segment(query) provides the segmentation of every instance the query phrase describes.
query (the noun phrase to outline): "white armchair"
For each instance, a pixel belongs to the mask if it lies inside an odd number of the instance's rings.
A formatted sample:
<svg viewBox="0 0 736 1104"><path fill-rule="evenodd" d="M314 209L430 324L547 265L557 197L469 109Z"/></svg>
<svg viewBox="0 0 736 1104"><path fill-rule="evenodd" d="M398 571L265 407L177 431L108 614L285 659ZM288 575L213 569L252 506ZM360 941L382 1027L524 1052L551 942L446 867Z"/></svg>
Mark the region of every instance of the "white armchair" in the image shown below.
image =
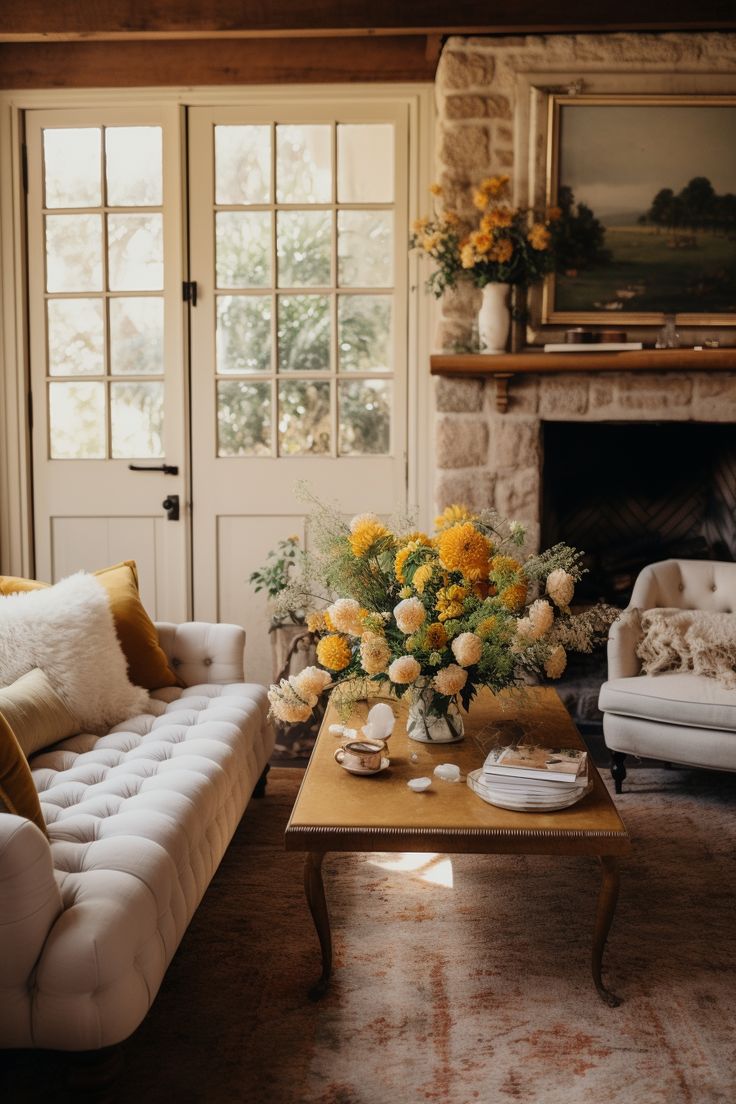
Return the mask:
<svg viewBox="0 0 736 1104"><path fill-rule="evenodd" d="M733 614L736 610L736 563L671 559L647 566L638 576L627 611L610 628L608 647L608 680L601 688L599 706L603 713L604 739L612 754L612 773L617 793L621 793L626 772L625 755L653 758L690 766L736 771L736 690L724 688L717 680L689 671L643 675L636 649L643 635L634 612L663 607Z"/></svg>

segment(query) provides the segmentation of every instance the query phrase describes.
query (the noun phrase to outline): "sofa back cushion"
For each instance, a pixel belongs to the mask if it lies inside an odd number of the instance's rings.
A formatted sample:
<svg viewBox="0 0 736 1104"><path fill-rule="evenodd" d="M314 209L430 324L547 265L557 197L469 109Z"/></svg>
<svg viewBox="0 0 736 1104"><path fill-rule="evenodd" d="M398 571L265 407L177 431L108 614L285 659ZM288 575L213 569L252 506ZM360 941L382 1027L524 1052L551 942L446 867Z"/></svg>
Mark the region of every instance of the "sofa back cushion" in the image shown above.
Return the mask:
<svg viewBox="0 0 736 1104"><path fill-rule="evenodd" d="M40 668L34 668L11 685L0 689L0 714L11 728L27 759L36 752L48 747L78 732L78 722L62 698L54 689L47 675Z"/></svg>
<svg viewBox="0 0 736 1104"><path fill-rule="evenodd" d="M4 717L0 713L0 812L8 812L30 819L46 836L47 832L31 772L25 755L12 729Z"/></svg>
<svg viewBox="0 0 736 1104"><path fill-rule="evenodd" d="M166 655L159 644L157 632L140 599L137 569L135 561L125 561L94 573L107 591L117 634L127 661L129 677L134 684L149 689L157 689L167 686L183 685L170 668ZM47 588L49 584L11 576L0 576L0 595L7 595Z"/></svg>
<svg viewBox="0 0 736 1104"><path fill-rule="evenodd" d="M78 573L51 587L0 598L0 686L6 686L36 667L43 670L57 694L62 698L77 723L78 728L98 733L144 710L148 701L147 692L131 684L127 677L126 662L117 637L105 589L94 576Z"/></svg>

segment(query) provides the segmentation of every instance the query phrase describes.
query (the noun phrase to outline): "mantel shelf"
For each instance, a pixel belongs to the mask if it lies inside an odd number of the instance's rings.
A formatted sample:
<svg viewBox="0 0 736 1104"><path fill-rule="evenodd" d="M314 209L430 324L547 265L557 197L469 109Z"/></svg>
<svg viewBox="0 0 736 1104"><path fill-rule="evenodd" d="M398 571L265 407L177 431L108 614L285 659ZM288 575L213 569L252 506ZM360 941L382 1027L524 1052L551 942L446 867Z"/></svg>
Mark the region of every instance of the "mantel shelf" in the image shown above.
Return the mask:
<svg viewBox="0 0 736 1104"><path fill-rule="evenodd" d="M503 413L508 407L508 382L517 374L547 374L577 372L587 373L653 371L673 372L714 371L736 371L736 347L712 349L657 349L611 352L596 352L592 346L591 351L548 353L535 350L510 354L465 354L433 355L430 362L431 374L448 377L491 378L496 381L496 408Z"/></svg>

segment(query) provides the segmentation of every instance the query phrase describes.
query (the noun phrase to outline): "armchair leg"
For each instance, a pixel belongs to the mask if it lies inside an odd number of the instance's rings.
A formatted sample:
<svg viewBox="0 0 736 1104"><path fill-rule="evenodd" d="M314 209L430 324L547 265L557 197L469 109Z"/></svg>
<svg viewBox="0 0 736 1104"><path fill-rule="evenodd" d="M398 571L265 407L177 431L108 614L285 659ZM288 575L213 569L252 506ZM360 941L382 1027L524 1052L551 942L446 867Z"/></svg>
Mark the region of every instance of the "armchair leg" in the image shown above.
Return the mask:
<svg viewBox="0 0 736 1104"><path fill-rule="evenodd" d="M267 780L267 776L271 768L268 763L264 768L264 769L254 789L252 796L257 799L262 799L265 795Z"/></svg>
<svg viewBox="0 0 736 1104"><path fill-rule="evenodd" d="M612 751L611 775L614 781L615 789L616 794L621 794L622 790L623 782L627 775L625 764L626 754L616 751Z"/></svg>

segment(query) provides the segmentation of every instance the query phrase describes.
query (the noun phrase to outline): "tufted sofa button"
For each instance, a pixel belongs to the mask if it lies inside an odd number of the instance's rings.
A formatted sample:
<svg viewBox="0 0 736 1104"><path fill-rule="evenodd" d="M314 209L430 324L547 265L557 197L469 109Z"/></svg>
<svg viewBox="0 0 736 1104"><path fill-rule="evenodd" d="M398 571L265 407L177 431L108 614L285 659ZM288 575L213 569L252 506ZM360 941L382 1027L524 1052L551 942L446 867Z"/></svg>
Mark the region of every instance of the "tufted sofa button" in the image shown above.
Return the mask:
<svg viewBox="0 0 736 1104"><path fill-rule="evenodd" d="M213 660L209 657L204 658L204 665L208 667L212 665Z"/></svg>
<svg viewBox="0 0 736 1104"><path fill-rule="evenodd" d="M171 665L175 668L178 668L181 664L181 660L176 657L172 657L171 661Z"/></svg>
<svg viewBox="0 0 736 1104"><path fill-rule="evenodd" d="M684 583L680 582L678 588L680 592L684 591L685 588Z"/></svg>
<svg viewBox="0 0 736 1104"><path fill-rule="evenodd" d="M711 591L714 592L717 590L717 587L715 583L711 585Z"/></svg>

